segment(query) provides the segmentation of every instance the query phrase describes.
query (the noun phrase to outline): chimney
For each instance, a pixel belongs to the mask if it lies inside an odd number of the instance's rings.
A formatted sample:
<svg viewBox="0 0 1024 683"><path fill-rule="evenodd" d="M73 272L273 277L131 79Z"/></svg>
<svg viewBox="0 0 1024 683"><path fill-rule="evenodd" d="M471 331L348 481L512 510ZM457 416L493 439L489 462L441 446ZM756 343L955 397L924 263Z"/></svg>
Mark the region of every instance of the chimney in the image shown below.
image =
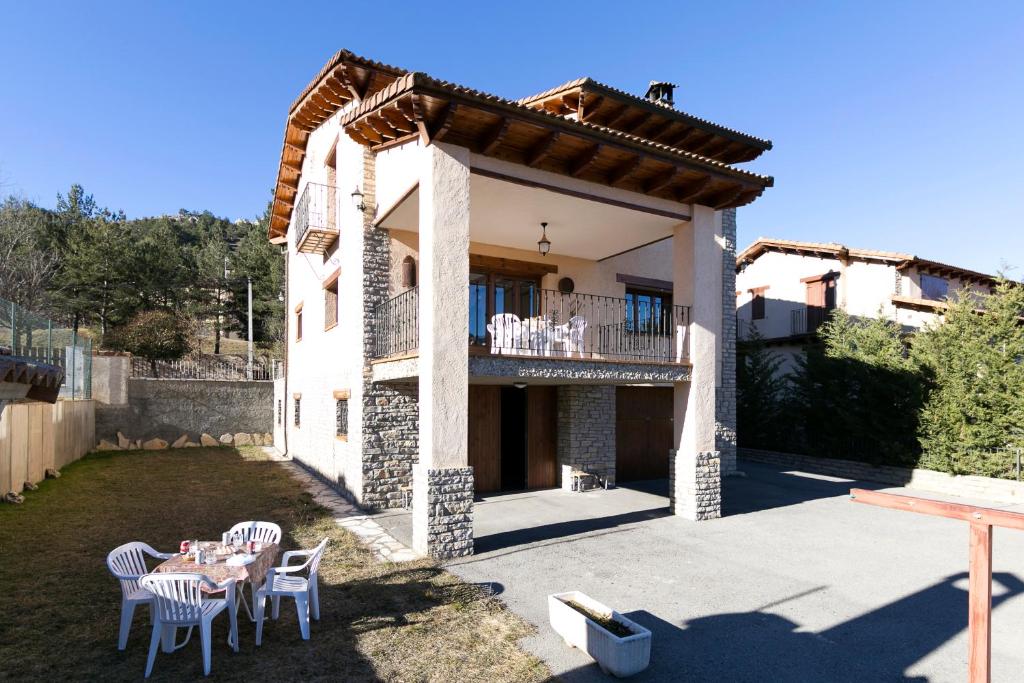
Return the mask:
<svg viewBox="0 0 1024 683"><path fill-rule="evenodd" d="M661 81L650 81L648 89L644 97L653 102L669 107L674 107L674 89L678 86L669 82Z"/></svg>

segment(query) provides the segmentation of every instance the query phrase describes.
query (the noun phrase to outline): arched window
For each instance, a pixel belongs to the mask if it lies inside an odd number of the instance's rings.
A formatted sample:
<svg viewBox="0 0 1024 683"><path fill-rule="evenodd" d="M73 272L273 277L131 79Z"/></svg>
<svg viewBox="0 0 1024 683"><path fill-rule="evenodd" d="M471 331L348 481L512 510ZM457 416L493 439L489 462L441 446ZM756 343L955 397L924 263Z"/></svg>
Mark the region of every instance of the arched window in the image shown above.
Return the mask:
<svg viewBox="0 0 1024 683"><path fill-rule="evenodd" d="M402 286L405 288L411 288L416 286L416 264L414 259L411 255L407 255L402 262Z"/></svg>

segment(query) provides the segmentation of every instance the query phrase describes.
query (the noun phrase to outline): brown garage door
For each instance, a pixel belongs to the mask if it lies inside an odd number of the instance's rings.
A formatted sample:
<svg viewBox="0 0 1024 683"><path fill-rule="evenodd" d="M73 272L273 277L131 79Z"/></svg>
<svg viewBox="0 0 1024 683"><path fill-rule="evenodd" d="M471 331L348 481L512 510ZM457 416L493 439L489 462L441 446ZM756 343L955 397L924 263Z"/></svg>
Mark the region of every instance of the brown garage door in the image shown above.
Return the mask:
<svg viewBox="0 0 1024 683"><path fill-rule="evenodd" d="M673 433L673 389L658 387L618 387L616 394L616 480L622 482L650 479L665 478L669 476L669 451L672 447Z"/></svg>

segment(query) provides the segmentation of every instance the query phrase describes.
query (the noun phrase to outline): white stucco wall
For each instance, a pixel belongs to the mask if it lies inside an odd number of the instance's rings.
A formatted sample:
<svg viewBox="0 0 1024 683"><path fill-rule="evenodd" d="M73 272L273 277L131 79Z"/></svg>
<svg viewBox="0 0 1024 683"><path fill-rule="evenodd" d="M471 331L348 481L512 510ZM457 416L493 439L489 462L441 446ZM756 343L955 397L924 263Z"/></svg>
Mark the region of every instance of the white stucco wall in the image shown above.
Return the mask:
<svg viewBox="0 0 1024 683"><path fill-rule="evenodd" d="M745 338L752 324L764 338L770 339L791 336L791 311L804 309L806 305L806 285L800 279L840 270L839 260L778 253L768 251L736 275L736 290L741 293L737 296L738 337ZM752 296L749 290L767 286L764 319L751 321L751 304ZM837 301L842 295L842 276L838 284Z"/></svg>
<svg viewBox="0 0 1024 683"><path fill-rule="evenodd" d="M357 496L361 486L361 469L360 465L361 411L356 408L360 403L362 367L361 283L362 237L361 215L351 206L351 189L362 184L362 148L341 132L338 123L340 113L311 133L299 188L299 197L307 182L326 183L329 172L324 162L336 140L337 192L337 223L340 232L337 250L328 259L319 254L300 254L295 251L293 225L288 234L288 381L284 430L287 429L289 454L331 481L341 483ZM325 305L324 280L340 268L338 326L325 331ZM336 407L334 391L350 390L349 430L347 442L336 438ZM303 307L303 332L301 341L296 339L296 306L301 303ZM294 425L294 394L301 394L301 425Z"/></svg>

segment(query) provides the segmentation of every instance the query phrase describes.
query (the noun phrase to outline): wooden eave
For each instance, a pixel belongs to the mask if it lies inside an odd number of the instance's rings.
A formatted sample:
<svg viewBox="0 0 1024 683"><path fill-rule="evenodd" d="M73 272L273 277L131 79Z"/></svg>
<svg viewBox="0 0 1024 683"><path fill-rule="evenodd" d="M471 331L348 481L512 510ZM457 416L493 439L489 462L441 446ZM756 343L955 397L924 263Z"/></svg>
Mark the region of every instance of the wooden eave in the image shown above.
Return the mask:
<svg viewBox="0 0 1024 683"><path fill-rule="evenodd" d="M772 147L771 141L755 137L616 89L585 77L535 96L519 100L520 104L561 116L574 116L577 120L611 128L676 148L686 150L723 163L739 163L753 160Z"/></svg>
<svg viewBox="0 0 1024 683"><path fill-rule="evenodd" d="M286 121L284 138L269 227L269 238L278 240L287 233L310 133L333 116L343 107L353 100L359 101L376 93L406 72L402 69L363 58L342 49L331 58L291 105Z"/></svg>
<svg viewBox="0 0 1024 683"><path fill-rule="evenodd" d="M483 155L675 201L700 204L721 209L747 205L773 184L772 178L736 169L721 162L616 130L579 121L435 79L421 73L413 72L403 75L342 116L339 124L353 140L373 150L416 135L426 144L440 141L466 147ZM416 131L400 137L392 121L399 112L408 128Z"/></svg>

